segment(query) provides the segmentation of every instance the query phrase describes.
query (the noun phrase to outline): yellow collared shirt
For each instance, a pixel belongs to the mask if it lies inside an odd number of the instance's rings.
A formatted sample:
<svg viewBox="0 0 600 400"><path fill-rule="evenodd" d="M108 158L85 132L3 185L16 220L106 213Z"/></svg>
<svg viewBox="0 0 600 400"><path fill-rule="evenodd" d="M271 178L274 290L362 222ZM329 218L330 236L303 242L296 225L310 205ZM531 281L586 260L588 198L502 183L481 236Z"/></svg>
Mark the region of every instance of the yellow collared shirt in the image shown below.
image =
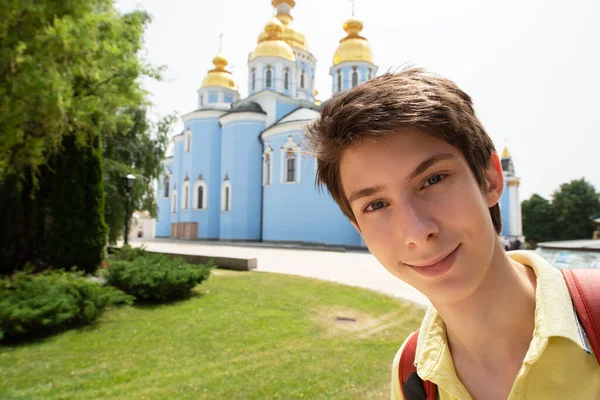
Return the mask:
<svg viewBox="0 0 600 400"><path fill-rule="evenodd" d="M596 400L600 399L600 367L589 346L587 339L575 312L571 298L561 273L536 253L527 251L515 251L507 254L514 260L533 269L537 277L535 323L533 338L507 400L528 399L563 399ZM416 350L415 361L417 372L421 379L431 381L438 386L438 399L443 400L471 400L471 396L456 375L446 336L446 326L434 307L429 307L421 326ZM391 400L403 400L398 374L398 364L404 343L394 358L392 373Z"/></svg>

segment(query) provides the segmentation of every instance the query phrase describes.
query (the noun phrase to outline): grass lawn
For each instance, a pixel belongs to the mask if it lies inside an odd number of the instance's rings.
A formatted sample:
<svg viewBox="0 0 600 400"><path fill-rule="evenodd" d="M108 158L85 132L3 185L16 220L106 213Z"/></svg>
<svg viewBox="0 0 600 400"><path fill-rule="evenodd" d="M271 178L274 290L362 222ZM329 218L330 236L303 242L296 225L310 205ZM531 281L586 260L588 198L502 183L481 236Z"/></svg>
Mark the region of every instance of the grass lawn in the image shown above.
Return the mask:
<svg viewBox="0 0 600 400"><path fill-rule="evenodd" d="M109 310L93 325L28 344L0 347L0 399L322 399L389 399L390 366L395 352L408 334L418 327L423 314L421 309L390 297L365 290L304 278L256 272L251 273L214 270L210 280L197 287L193 299L168 305L123 307ZM353 318L357 321L336 321L336 317Z"/></svg>

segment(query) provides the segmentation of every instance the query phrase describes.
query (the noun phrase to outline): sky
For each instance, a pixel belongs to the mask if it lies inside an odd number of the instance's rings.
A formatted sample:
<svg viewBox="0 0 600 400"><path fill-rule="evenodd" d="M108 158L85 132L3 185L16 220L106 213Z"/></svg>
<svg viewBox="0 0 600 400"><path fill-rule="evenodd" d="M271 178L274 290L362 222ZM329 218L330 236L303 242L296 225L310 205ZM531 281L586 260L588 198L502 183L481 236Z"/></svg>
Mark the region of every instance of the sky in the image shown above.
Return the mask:
<svg viewBox="0 0 600 400"><path fill-rule="evenodd" d="M511 153L517 175L521 178L520 199L527 199L535 192L548 199L561 183L584 177L600 191L600 130L598 126L600 83L600 3L596 0L505 0L501 1L477 0L355 0L355 17L364 23L362 35L369 40L380 74L407 65L420 66L454 81L472 97L477 114L500 153L506 143ZM274 13L270 0L116 0L117 9L124 12L140 9L147 11L154 19L146 31L144 57L153 64L166 66L162 82L144 80L145 87L150 92L155 118L173 112L182 115L197 108L197 90L219 48L219 35L223 32L223 50L243 98L247 95L247 58L256 45L256 39ZM317 59L316 84L321 101L331 96L331 78L329 74L333 55L340 39L344 37L343 24L352 15L352 3L347 0L297 0L292 12L295 28L305 35L309 48ZM178 134L183 125L180 120L173 130Z"/></svg>

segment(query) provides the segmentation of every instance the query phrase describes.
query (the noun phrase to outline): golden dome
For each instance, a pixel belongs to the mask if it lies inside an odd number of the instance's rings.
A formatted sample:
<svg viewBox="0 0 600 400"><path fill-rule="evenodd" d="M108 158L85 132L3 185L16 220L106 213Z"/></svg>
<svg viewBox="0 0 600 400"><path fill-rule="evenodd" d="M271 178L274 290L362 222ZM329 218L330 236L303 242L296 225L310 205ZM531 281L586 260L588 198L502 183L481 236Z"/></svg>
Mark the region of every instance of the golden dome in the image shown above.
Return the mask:
<svg viewBox="0 0 600 400"><path fill-rule="evenodd" d="M281 4L286 4L291 8L293 8L295 5L295 0L272 0L272 3L273 7L276 7L280 5Z"/></svg>
<svg viewBox="0 0 600 400"><path fill-rule="evenodd" d="M277 13L276 17L283 25L283 30L281 38L284 41L289 45L303 50L308 51L308 48L305 37L302 33L296 31L292 24L293 18L290 13L291 9L295 7L295 0L272 0L272 4L276 9ZM264 37L264 32L258 38Z"/></svg>
<svg viewBox="0 0 600 400"><path fill-rule="evenodd" d="M291 18L291 16L282 14L276 16L284 25L284 29L282 35L282 39L288 44L293 47L299 48L303 50L308 51L308 46L306 42L305 36L301 33L295 30L291 22ZM290 22L284 22L286 18L284 17L290 17Z"/></svg>
<svg viewBox="0 0 600 400"><path fill-rule="evenodd" d="M348 20L344 24L344 29L348 35L344 38L340 40L340 44L334 54L333 61L333 65L348 61L365 61L370 63L374 62L372 51L366 39L358 34L364 29L362 22L353 18Z"/></svg>
<svg viewBox="0 0 600 400"><path fill-rule="evenodd" d="M511 155L509 151L507 146L505 146L503 151L502 154L502 158L510 158L511 156Z"/></svg>
<svg viewBox="0 0 600 400"><path fill-rule="evenodd" d="M215 68L208 71L207 75L202 82L201 87L210 86L217 86L224 87L232 89L236 88L235 82L231 73L224 68L229 64L226 58L220 54L219 54L213 58L213 63Z"/></svg>
<svg viewBox="0 0 600 400"><path fill-rule="evenodd" d="M250 60L260 57L281 57L291 61L295 61L295 57L289 44L282 40L282 35L284 28L282 23L276 18L274 17L265 25L264 32L259 35L257 47L251 55Z"/></svg>

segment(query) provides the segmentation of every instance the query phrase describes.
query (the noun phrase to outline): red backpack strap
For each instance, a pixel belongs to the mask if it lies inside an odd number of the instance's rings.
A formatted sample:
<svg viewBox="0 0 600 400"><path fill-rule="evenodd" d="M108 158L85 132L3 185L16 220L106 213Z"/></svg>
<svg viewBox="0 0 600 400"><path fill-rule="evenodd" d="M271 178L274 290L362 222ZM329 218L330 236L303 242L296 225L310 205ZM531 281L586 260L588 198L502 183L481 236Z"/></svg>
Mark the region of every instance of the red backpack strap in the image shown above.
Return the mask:
<svg viewBox="0 0 600 400"><path fill-rule="evenodd" d="M583 327L596 358L600 364L600 269L562 269L561 271L567 284L572 299L579 319Z"/></svg>
<svg viewBox="0 0 600 400"><path fill-rule="evenodd" d="M398 371L401 390L405 400L409 400L405 392L405 383L410 379L416 379L421 383L427 400L436 400L436 385L429 381L421 381L421 380L416 373L416 368L414 363L419 332L419 329L410 336L405 345L401 354L400 358Z"/></svg>

